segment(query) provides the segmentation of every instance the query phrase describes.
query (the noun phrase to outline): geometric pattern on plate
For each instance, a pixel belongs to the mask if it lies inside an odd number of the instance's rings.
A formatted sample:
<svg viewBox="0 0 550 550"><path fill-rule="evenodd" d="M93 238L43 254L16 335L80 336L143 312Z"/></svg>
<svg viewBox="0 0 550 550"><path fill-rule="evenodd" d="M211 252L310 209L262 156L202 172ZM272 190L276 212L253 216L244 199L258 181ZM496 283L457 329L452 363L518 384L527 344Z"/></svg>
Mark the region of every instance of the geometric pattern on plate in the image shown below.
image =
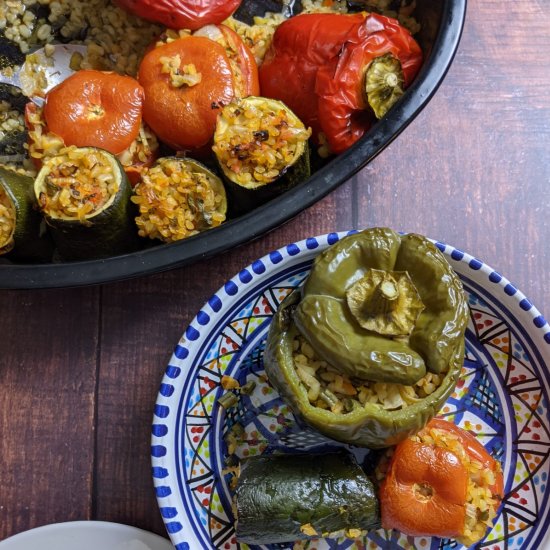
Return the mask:
<svg viewBox="0 0 550 550"><path fill-rule="evenodd" d="M313 450L320 452L340 446L299 424L268 382L263 371L262 356L270 318L284 297L307 277L309 264L317 251L344 235L331 234L293 244L274 252L243 270L212 298L185 332L167 368L155 410L152 442L153 474L160 510L176 550L192 550L199 546L228 549L249 548L235 541L229 484L230 476L225 469L226 448L224 438L236 423L243 427L236 453L240 458L277 451L289 453ZM550 439L548 413L548 370L541 352L532 340L533 327L522 322L509 310L516 302L530 314L534 327L543 331L543 343L550 343L550 329L542 317L508 281L476 259L447 245L436 243L448 256L464 284L470 308L464 365L455 391L439 413L475 433L490 453L500 461L504 468L505 495L493 527L478 547L495 550L536 548L543 539L548 526L549 508L547 487L549 471ZM461 548L452 540L407 537L397 532L378 530L359 540L316 540L272 547L302 549L428 548L432 549ZM240 398L237 406L226 412L216 402L223 392L220 381L223 374L236 378L242 384L252 379L256 384L253 393ZM368 454L368 450L352 449L362 461ZM483 274L492 284L486 285Z"/></svg>

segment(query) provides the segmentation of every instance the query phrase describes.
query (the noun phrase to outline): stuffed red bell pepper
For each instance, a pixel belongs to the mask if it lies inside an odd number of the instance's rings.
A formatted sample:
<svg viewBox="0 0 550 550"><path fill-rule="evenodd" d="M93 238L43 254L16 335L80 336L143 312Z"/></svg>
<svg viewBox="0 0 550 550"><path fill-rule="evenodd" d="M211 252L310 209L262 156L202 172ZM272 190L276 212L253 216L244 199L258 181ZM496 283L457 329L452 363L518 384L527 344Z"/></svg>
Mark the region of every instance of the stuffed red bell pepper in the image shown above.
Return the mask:
<svg viewBox="0 0 550 550"><path fill-rule="evenodd" d="M315 141L327 141L331 152L340 153L347 149L365 133L376 119L382 117L401 95L417 74L422 62L422 51L410 33L394 19L375 14L304 14L287 20L278 27L270 49L260 69L260 83L263 95L284 101L312 129Z"/></svg>

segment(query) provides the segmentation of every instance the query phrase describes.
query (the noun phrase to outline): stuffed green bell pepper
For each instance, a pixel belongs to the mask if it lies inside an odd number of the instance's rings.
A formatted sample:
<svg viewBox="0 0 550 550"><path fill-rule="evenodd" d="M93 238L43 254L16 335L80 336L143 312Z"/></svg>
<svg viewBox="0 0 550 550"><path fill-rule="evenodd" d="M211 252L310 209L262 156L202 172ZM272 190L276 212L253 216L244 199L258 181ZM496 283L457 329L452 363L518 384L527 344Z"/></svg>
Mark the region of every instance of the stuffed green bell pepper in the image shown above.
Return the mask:
<svg viewBox="0 0 550 550"><path fill-rule="evenodd" d="M346 237L327 249L316 258L306 282L282 303L270 327L264 360L265 370L272 384L306 424L333 439L351 444L375 448L393 445L422 428L437 412L453 391L462 367L464 351L464 336L468 319L468 308L461 282L441 252L425 237L415 234L401 235L387 228L374 228Z"/></svg>

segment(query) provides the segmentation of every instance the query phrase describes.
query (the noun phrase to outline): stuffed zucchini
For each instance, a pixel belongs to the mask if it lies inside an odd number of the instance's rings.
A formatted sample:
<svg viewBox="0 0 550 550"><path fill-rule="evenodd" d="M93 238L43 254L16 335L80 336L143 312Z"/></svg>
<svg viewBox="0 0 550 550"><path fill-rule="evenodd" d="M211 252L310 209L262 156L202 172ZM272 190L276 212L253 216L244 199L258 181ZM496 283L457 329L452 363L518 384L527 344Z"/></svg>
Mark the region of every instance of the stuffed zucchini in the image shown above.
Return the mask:
<svg viewBox="0 0 550 550"><path fill-rule="evenodd" d="M104 150L90 147L78 148L73 146L64 148L56 155L46 160L35 181L34 190L40 208L50 228L60 258L64 260L85 260L117 255L137 250L139 244L139 240L133 219L135 206L130 202L131 188L125 173L116 157Z"/></svg>
<svg viewBox="0 0 550 550"><path fill-rule="evenodd" d="M234 508L236 512L236 534L238 541L249 544L273 544L317 537L342 536L356 537L366 530L377 528L379 524L379 506L374 486L357 463L353 455L344 452L322 455L283 455L261 456L248 459L242 464L234 499Z"/></svg>
<svg viewBox="0 0 550 550"><path fill-rule="evenodd" d="M33 180L28 176L0 167L0 255L7 255L19 261L30 261L41 262L50 261L53 253L53 244L42 217L39 213L33 191Z"/></svg>
<svg viewBox="0 0 550 550"><path fill-rule="evenodd" d="M235 100L223 108L218 116L214 138L213 150L223 174L231 201L231 212L238 214L243 213L267 201L309 177L310 173L310 166L308 140L311 133L288 107L276 100L252 96L244 99Z"/></svg>
<svg viewBox="0 0 550 550"><path fill-rule="evenodd" d="M199 162L188 158L167 157L158 160L152 168L144 172L142 180L136 187L132 201L139 207L139 214L135 219L140 236L167 242L174 242L219 225L226 220L227 201L225 189L220 178Z"/></svg>
<svg viewBox="0 0 550 550"><path fill-rule="evenodd" d="M441 252L427 238L412 234L402 236L386 228L374 228L345 238L319 255L303 288L292 293L281 305L270 328L264 359L265 369L270 381L292 408L309 426L338 441L372 448L389 447L421 429L437 412L453 391L461 370L464 352L464 335L468 318L468 309L461 283Z"/></svg>

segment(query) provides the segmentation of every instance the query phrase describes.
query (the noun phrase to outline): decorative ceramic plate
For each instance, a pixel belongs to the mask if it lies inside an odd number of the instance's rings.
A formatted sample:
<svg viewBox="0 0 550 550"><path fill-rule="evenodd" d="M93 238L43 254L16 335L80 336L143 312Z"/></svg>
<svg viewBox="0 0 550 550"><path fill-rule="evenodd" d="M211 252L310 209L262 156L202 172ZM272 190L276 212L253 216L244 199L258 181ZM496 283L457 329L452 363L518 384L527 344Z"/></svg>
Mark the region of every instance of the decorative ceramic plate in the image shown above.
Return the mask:
<svg viewBox="0 0 550 550"><path fill-rule="evenodd" d="M100 550L169 550L173 547L167 539L135 527L116 523L100 521L72 521L42 526L20 533L0 542L0 550Z"/></svg>
<svg viewBox="0 0 550 550"><path fill-rule="evenodd" d="M159 507L167 529L177 550L208 548L232 550L250 548L236 542L226 466L227 450L224 437L237 421L244 429L236 454L241 458L277 450L286 452L325 451L338 445L300 427L287 407L269 385L263 371L262 356L269 323L281 300L307 277L313 257L348 233L334 233L291 244L259 259L232 278L205 304L176 346L159 391L152 429L152 470ZM478 547L492 550L541 548L549 525L550 509L549 497L550 443L549 401L550 327L540 313L516 287L487 265L462 251L436 242L463 281L471 312L466 341L466 356L459 384L439 414L451 417L458 425L475 432L488 450L502 463L506 493L494 526ZM420 548L431 549L461 548L452 540L407 537L395 531L377 530L361 540L318 540L270 547L310 549ZM226 412L217 401L224 391L220 383L221 375L229 375L240 382L255 381L255 390Z"/></svg>

